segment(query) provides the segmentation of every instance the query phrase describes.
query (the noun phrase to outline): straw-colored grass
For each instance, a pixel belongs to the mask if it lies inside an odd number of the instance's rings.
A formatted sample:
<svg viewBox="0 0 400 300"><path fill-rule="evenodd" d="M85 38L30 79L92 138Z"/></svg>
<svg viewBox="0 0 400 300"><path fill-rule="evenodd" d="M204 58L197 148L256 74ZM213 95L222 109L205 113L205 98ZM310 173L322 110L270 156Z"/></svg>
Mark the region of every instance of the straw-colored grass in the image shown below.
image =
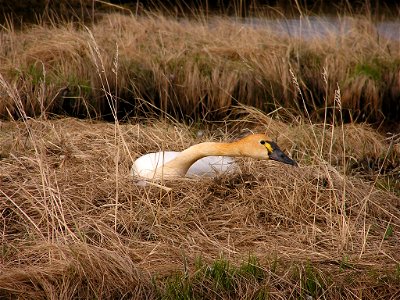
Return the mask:
<svg viewBox="0 0 400 300"><path fill-rule="evenodd" d="M365 125L350 125L331 128L295 122L289 125L253 109L243 107L238 109L242 121L228 120L225 126L216 124L202 130L202 138L196 128L172 122L152 120L121 125L64 118L55 120L31 119L24 122L1 122L0 140L1 150L0 173L1 251L0 296L5 297L72 299L77 298L174 298L184 294L204 298L268 296L274 298L295 298L309 295L325 299L376 298L399 294L400 195L374 187L376 180L384 176L377 173L367 179L343 168L342 162L359 162L366 158L386 157L386 161L398 161L399 151L388 153L389 142ZM165 149L179 150L204 140L226 140L242 134L244 129L270 133L301 165L297 168L272 162L240 159L240 171L235 174L208 179L182 179L163 183L173 190L167 192L154 186L135 185L128 172L133 159L143 153Z"/></svg>
<svg viewBox="0 0 400 300"><path fill-rule="evenodd" d="M305 89L304 78L313 74L291 60L292 50L298 54L300 43L273 37L265 38L265 32L224 20L208 26L200 22L183 23L157 16L135 18L112 15L90 28L66 24L50 27L40 26L21 32L2 32L0 88L2 93L1 112L10 119L0 123L0 251L0 298L111 299L197 299L251 298L360 299L396 298L399 294L400 267L399 240L400 219L399 136L386 138L366 124L343 124L347 85L338 79L354 61L331 45L328 38L322 43L309 43L309 47L325 55L323 45L332 51L332 59L325 59L323 75L314 77L323 90L323 123L313 123L312 108L314 103ZM143 186L129 176L131 163L141 154L164 149L179 150L205 140L231 140L252 131L267 133L300 164L299 168L268 161L238 159L240 168L237 173L202 179L179 179ZM230 114L218 121L183 124L174 120L170 115L206 115L231 105ZM50 119L50 112L60 112L68 106L76 115L109 112L115 123L55 117ZM117 117L121 107L120 100L132 101L135 117L122 124ZM361 43L361 52L386 57L379 50L382 45ZM267 115L256 107L265 108L267 98L276 110ZM240 105L233 107L232 96L252 106ZM328 122L329 107L335 106L335 118ZM147 114L150 108L160 111L164 118ZM341 57L345 67L340 69L336 57ZM291 107L303 111L304 117L299 117Z"/></svg>
<svg viewBox="0 0 400 300"><path fill-rule="evenodd" d="M349 30L344 33L331 32L322 38L317 37L304 40L286 36L284 27L280 33L263 26L262 21L254 26L242 23L234 19L220 18L177 19L149 13L138 17L115 14L106 15L98 22L92 25L64 22L28 27L22 31L2 27L0 34L0 71L6 81L18 91L22 98L26 114L37 117L44 110L48 113L58 113L67 112L75 116L82 115L94 117L110 114L102 85L96 71L96 63L92 51L97 47L104 66L103 76L109 80L109 92L118 96L120 115L136 115L140 106L149 110L156 107L177 117L212 118L239 102L269 111L282 106L304 115L304 106L298 93L299 88L314 119L323 115L324 107L334 107L333 96L338 83L341 87L343 110L349 110L351 117L375 120L380 120L385 117L394 119L398 115L397 102L400 91L400 50L398 41L392 41L379 36L372 22L358 16L342 18ZM13 101L2 91L1 116L18 115ZM118 79L113 73L115 57L118 57ZM298 86L292 83L293 73L298 79ZM304 17L304 26L308 26L308 20Z"/></svg>

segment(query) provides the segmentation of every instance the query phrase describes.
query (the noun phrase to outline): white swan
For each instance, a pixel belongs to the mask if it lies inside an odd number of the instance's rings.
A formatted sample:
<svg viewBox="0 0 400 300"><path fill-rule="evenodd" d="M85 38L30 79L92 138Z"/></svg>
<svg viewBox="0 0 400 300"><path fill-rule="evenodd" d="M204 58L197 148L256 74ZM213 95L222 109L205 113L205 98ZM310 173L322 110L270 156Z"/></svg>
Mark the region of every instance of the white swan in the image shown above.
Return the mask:
<svg viewBox="0 0 400 300"><path fill-rule="evenodd" d="M181 152L165 151L147 154L140 157L135 161L131 169L131 175L148 179L167 179L175 177L192 176L212 176L221 172L229 172L235 169L236 163L232 157L250 157L258 159L270 159L296 166L296 162L291 159L283 153L275 143L265 134L253 134L234 142L228 143L206 142L192 146Z"/></svg>

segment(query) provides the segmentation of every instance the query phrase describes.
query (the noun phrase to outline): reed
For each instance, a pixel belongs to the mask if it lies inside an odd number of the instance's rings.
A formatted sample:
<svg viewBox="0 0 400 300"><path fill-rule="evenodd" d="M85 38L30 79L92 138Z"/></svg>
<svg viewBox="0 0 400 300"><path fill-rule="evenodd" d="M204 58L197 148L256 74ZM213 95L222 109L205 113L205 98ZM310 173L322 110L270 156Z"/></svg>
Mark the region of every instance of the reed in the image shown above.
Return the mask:
<svg viewBox="0 0 400 300"><path fill-rule="evenodd" d="M346 121L357 120L380 121L384 119L395 119L398 114L397 100L400 92L400 50L398 41L392 41L379 36L373 22L369 19L357 16L342 18L349 28L347 33L328 32L324 37L311 38L306 40L288 36L269 29L262 25L246 24L234 18L200 16L196 19L178 19L158 13L149 12L138 15L107 14L99 21L90 25L84 23L61 21L28 27L21 31L9 27L1 29L0 69L5 81L19 93L28 116L38 116L43 110L47 114L66 113L73 116L108 117L112 115L97 72L91 49L95 42L103 59L103 76L109 80L109 91L117 97L119 117L140 115L145 108L149 111L160 110L178 118L199 120L206 118L210 120L218 118L239 103L256 107L268 113L282 106L299 114L305 116L305 107L314 120L323 121L326 106L330 119L338 112L334 110L333 96L338 84L341 90L343 116ZM0 117L18 116L14 102L3 90ZM119 70L117 81L113 70L113 61L118 48ZM293 84L292 75L298 79L297 85ZM304 27L308 24L304 16ZM298 94L300 89L303 99Z"/></svg>

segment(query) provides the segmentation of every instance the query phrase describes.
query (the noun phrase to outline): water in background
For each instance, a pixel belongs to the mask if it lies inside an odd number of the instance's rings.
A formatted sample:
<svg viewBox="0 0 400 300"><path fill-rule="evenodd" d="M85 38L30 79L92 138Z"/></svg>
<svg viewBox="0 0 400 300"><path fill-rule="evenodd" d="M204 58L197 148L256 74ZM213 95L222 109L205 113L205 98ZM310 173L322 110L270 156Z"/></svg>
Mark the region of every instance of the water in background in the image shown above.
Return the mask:
<svg viewBox="0 0 400 300"><path fill-rule="evenodd" d="M283 34L292 37L308 39L318 38L322 38L328 35L346 35L359 26L363 25L362 21L358 21L353 18L349 18L327 17L323 16L321 17L315 17L284 19L247 18L243 20L243 24L258 27L265 27L279 34ZM384 21L378 22L371 26L372 23L367 23L371 32L377 34L380 38L384 38L396 41L400 41L400 21Z"/></svg>

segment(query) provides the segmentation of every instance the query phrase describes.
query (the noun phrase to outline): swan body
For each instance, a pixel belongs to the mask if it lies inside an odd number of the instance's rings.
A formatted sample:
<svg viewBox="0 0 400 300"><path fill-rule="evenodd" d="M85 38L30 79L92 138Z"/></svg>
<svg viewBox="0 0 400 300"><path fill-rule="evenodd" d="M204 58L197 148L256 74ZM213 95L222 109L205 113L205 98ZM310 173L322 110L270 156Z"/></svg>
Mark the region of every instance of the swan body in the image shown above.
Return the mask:
<svg viewBox="0 0 400 300"><path fill-rule="evenodd" d="M220 173L230 172L236 168L236 164L233 158L226 156L208 156L198 160L192 164L185 175L189 177L194 177L198 176L207 177L211 177ZM136 175L140 177L153 178L155 170L159 167L178 157L181 152L169 151L162 151L164 152L149 153L138 158L135 162L132 168L132 175Z"/></svg>
<svg viewBox="0 0 400 300"><path fill-rule="evenodd" d="M181 152L165 151L147 154L140 157L134 162L131 171L132 175L148 179L156 179L189 176L212 176L220 172L228 172L235 169L236 163L232 157L251 157L257 159L272 159L286 164L297 165L294 161L285 155L273 141L265 134L252 134L240 140L228 143L206 142L194 145Z"/></svg>

